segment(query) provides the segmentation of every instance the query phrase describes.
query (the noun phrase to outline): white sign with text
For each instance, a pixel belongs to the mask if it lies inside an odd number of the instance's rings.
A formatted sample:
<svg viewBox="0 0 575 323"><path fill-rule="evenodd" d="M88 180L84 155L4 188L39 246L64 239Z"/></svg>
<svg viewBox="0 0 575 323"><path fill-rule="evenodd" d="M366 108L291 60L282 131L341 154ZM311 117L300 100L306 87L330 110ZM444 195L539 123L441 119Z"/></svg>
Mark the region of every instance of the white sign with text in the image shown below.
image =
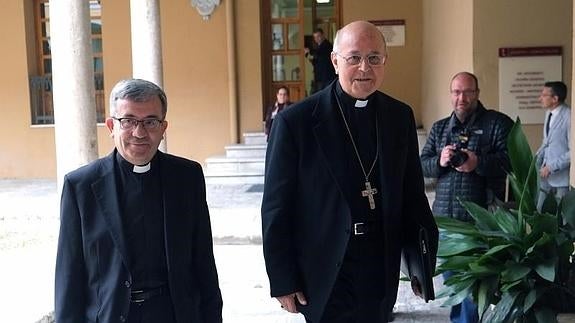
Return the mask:
<svg viewBox="0 0 575 323"><path fill-rule="evenodd" d="M543 124L545 110L544 112L539 101L539 96L546 81L562 81L562 55L551 55L557 52L553 52L549 55L542 54L541 50L550 48L530 48L530 50L518 52L520 54L515 55L511 52L501 50L509 50L513 51L515 49L500 49L499 68L499 110L506 114L514 120L519 116L523 124Z"/></svg>

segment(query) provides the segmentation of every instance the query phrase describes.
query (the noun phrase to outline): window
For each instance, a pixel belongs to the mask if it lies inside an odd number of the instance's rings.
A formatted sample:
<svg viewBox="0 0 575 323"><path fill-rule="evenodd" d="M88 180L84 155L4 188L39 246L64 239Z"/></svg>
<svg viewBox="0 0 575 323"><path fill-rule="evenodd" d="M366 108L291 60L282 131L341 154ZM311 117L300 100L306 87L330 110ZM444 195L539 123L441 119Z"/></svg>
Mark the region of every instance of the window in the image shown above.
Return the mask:
<svg viewBox="0 0 575 323"><path fill-rule="evenodd" d="M52 71L50 41L50 15L49 0L34 0L34 11L36 46L36 55L37 59L36 74L30 77L31 115L31 121L33 125L48 124L54 124L54 119L52 93ZM103 74L102 37L101 22L101 6L99 0L87 0L90 4L93 62L94 62L95 84L95 96L97 115L97 122L104 122L105 116L105 108Z"/></svg>

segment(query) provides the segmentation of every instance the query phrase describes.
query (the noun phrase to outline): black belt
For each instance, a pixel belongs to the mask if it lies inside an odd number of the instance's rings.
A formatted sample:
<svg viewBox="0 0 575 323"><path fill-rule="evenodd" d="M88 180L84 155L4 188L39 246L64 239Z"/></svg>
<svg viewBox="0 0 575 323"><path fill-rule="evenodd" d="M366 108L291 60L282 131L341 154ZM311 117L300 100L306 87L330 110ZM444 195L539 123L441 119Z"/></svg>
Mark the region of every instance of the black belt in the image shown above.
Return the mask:
<svg viewBox="0 0 575 323"><path fill-rule="evenodd" d="M352 231L354 236L358 236L376 233L381 231L381 223L379 222L357 222L359 223L354 223L352 226L353 230Z"/></svg>
<svg viewBox="0 0 575 323"><path fill-rule="evenodd" d="M141 303L146 301L152 298L159 296L163 294L167 294L168 290L169 289L165 286L159 286L161 287L146 289L132 290L130 294L130 302L133 303Z"/></svg>

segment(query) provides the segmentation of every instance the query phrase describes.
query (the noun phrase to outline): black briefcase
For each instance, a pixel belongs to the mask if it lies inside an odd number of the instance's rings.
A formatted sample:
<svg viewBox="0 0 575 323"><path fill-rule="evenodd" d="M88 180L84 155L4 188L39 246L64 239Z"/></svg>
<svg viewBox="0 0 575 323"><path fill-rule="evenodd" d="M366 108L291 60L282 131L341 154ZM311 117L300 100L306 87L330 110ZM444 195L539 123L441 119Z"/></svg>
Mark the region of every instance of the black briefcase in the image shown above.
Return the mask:
<svg viewBox="0 0 575 323"><path fill-rule="evenodd" d="M433 280L433 275L435 271L431 258L427 230L418 224L419 227L417 239L410 239L405 241L401 257L401 270L411 281L413 277L417 278L422 290L423 299L427 302L435 299Z"/></svg>

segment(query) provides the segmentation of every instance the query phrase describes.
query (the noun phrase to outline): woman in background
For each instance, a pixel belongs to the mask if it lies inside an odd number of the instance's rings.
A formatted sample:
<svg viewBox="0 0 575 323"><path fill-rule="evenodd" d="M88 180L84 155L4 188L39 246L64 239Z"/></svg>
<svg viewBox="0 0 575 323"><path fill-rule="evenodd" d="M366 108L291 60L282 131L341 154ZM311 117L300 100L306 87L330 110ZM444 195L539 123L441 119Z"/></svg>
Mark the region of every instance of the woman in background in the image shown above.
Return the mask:
<svg viewBox="0 0 575 323"><path fill-rule="evenodd" d="M265 133L267 137L271 130L271 125L272 127L273 120L277 114L287 107L293 103L289 101L289 89L285 86L281 86L278 90L276 96L276 102L271 106L267 109L265 121Z"/></svg>

